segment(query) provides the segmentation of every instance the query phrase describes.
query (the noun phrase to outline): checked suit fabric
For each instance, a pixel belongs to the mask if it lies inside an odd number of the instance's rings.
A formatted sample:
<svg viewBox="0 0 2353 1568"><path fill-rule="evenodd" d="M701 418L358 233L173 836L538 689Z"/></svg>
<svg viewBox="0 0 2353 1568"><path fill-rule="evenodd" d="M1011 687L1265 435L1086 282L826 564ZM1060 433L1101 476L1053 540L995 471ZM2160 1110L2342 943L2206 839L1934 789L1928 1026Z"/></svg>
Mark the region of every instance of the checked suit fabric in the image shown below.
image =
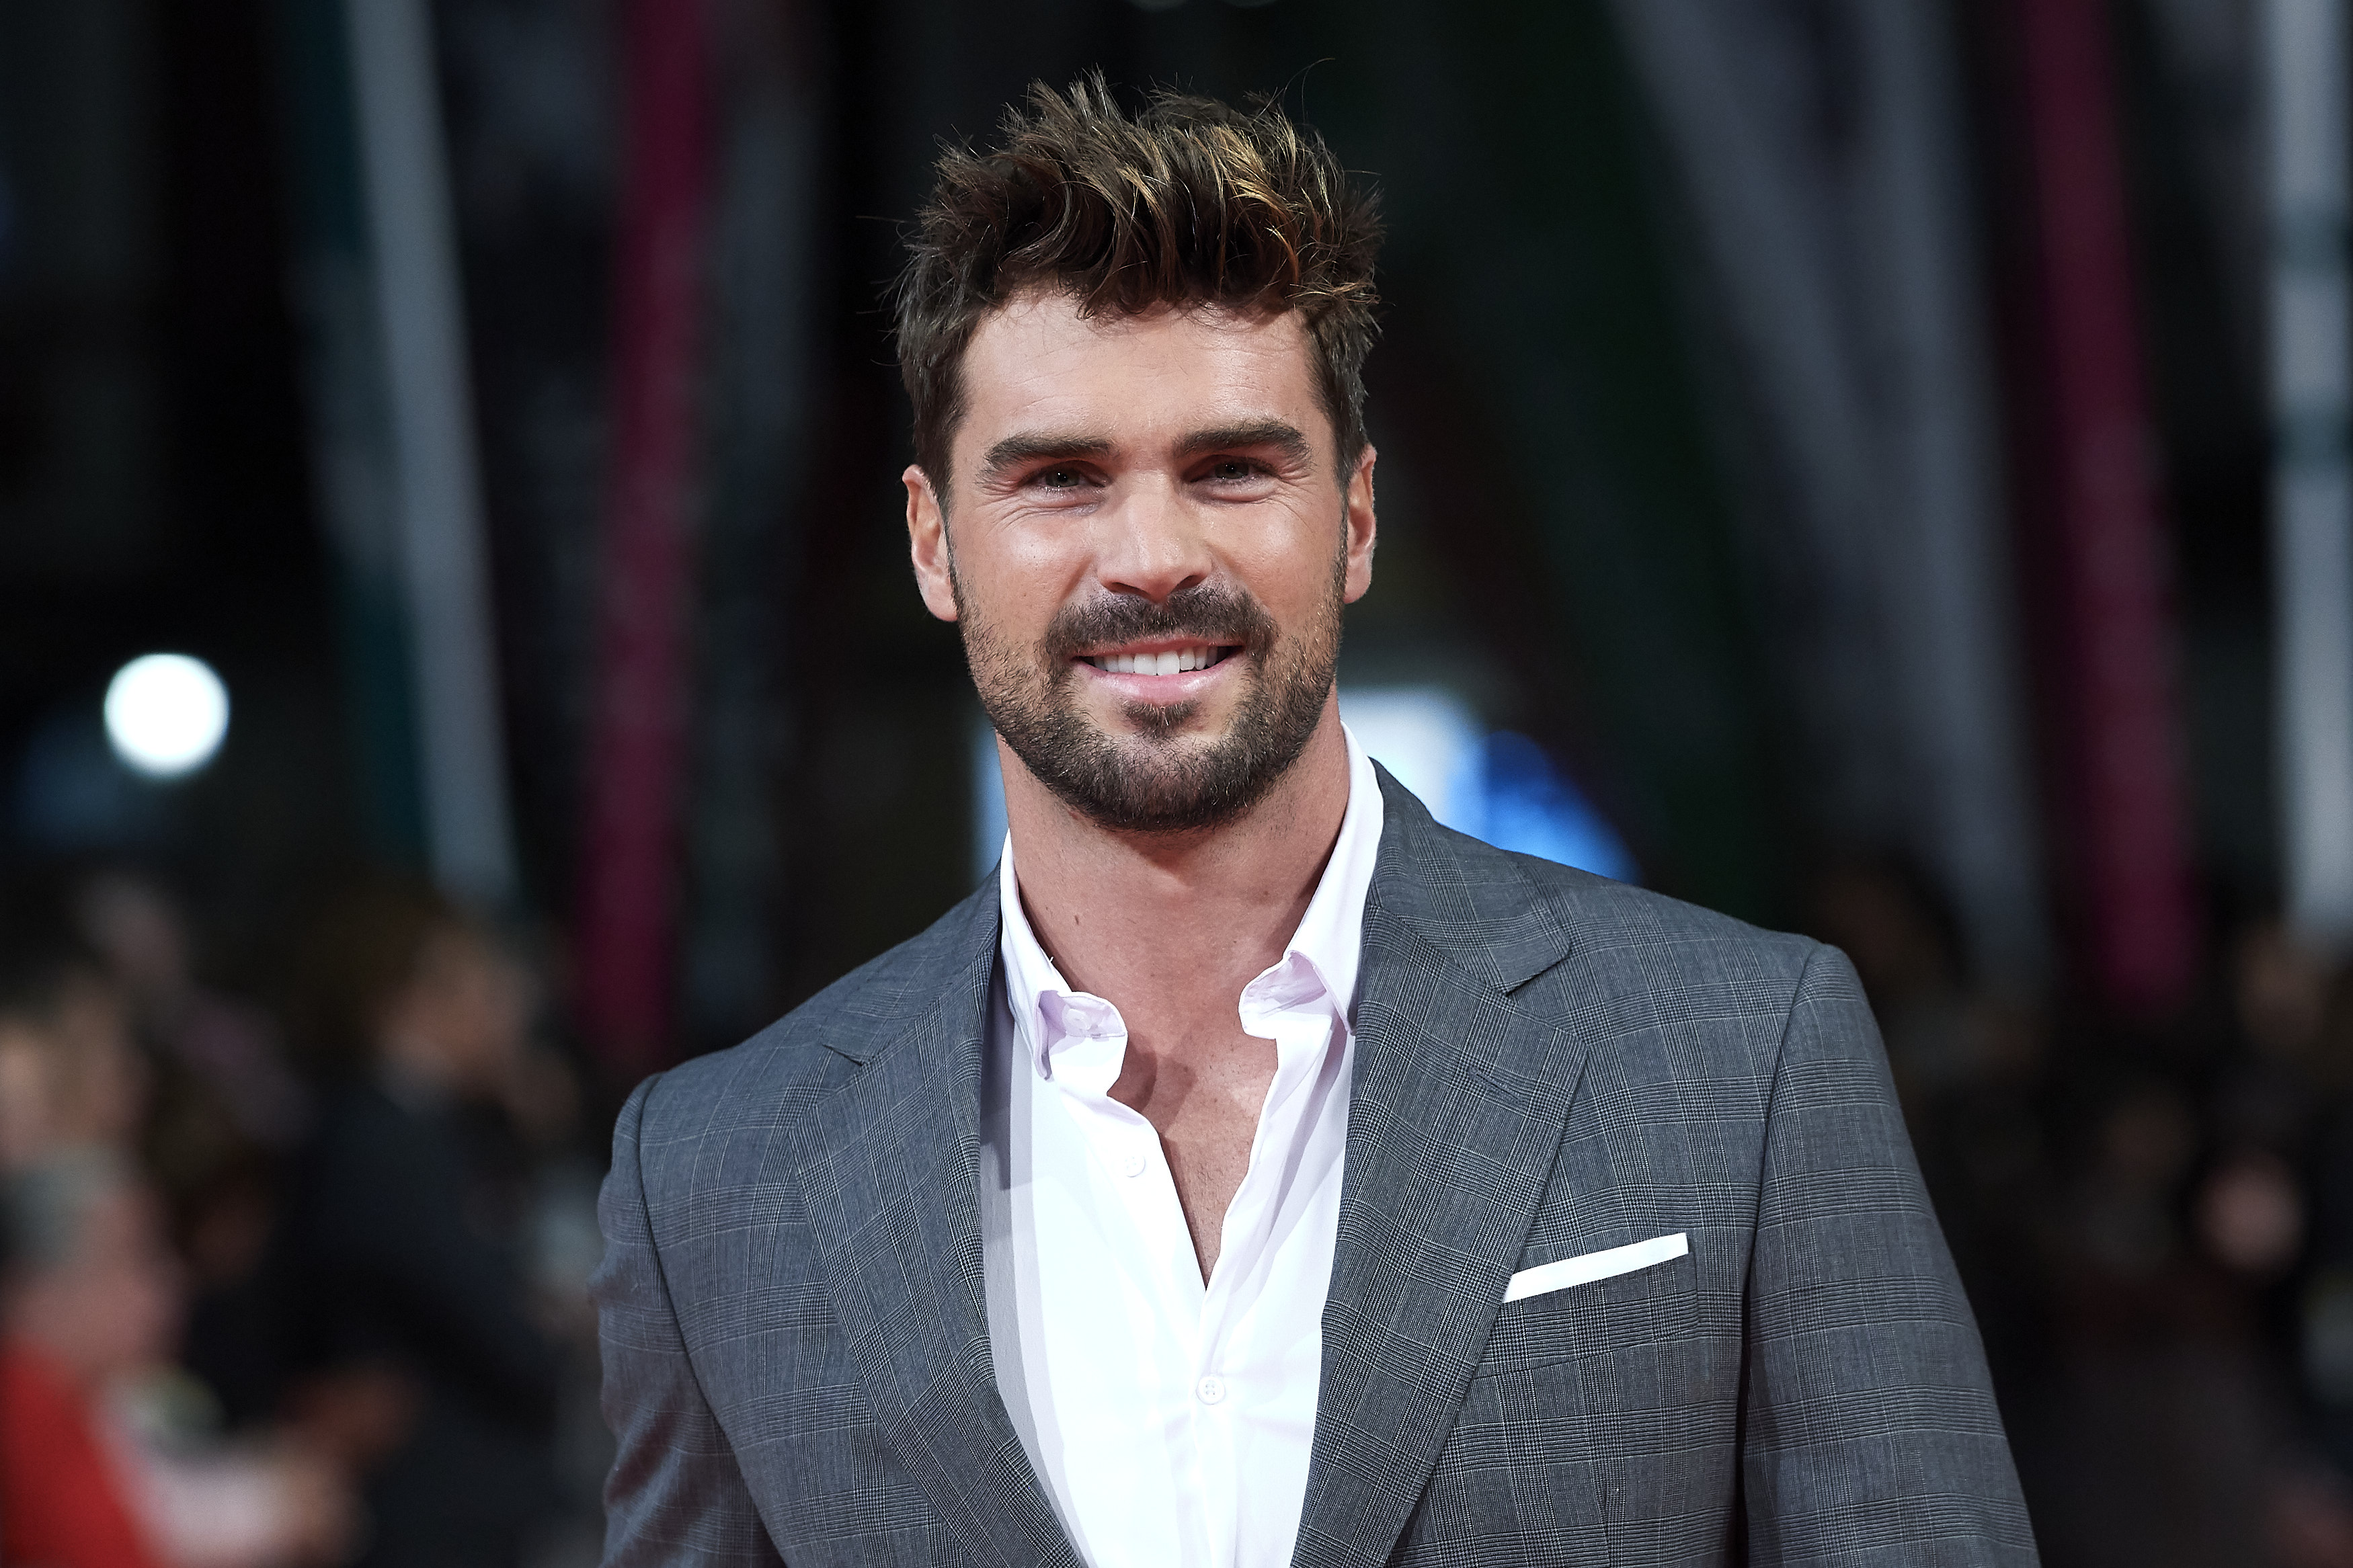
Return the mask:
<svg viewBox="0 0 2353 1568"><path fill-rule="evenodd" d="M1384 772L1387 821L1366 912L1346 1163L1298 1564L2032 1564L2035 1552L1973 1323L1915 1170L1876 1033L1849 963L1833 951L1452 834ZM607 1252L597 1276L607 1414L619 1444L607 1489L608 1564L1078 1564L998 1396L987 1332L979 1203L985 1024L999 934L993 881L920 936L847 976L747 1043L649 1079L622 1111L601 1207ZM1514 1273L1678 1233L1688 1249L1664 1261L1505 1303Z"/></svg>

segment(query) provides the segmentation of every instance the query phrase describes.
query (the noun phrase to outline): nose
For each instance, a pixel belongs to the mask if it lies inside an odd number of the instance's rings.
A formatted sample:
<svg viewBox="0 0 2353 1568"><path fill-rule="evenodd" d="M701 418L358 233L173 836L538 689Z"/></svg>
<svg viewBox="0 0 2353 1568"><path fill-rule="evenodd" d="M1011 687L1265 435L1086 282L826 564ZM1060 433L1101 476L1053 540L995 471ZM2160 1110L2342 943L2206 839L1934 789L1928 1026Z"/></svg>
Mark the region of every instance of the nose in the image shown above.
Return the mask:
<svg viewBox="0 0 2353 1568"><path fill-rule="evenodd" d="M1182 589L1200 584L1211 574L1215 563L1198 518L1170 482L1159 475L1139 476L1116 505L1106 509L1096 520L1096 577L1107 590L1160 602Z"/></svg>

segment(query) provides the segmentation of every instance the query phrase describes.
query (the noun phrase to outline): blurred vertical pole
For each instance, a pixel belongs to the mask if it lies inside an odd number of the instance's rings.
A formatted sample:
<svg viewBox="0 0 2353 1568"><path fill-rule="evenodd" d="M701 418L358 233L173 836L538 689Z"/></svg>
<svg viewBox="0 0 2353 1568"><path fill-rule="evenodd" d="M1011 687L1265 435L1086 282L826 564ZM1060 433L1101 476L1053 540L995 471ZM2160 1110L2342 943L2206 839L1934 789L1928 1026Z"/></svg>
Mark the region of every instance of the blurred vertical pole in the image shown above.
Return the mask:
<svg viewBox="0 0 2353 1568"><path fill-rule="evenodd" d="M470 373L427 0L348 0L345 10L390 445L428 855L437 881L462 899L496 905L512 897L514 875L505 785L500 696L480 497Z"/></svg>
<svg viewBox="0 0 2353 1568"><path fill-rule="evenodd" d="M587 807L577 886L577 999L582 1030L617 1080L626 1081L660 1066L670 1046L678 816L686 756L697 353L706 167L703 0L624 0L622 12L623 165L615 287L611 464L600 573L596 682L586 781Z"/></svg>
<svg viewBox="0 0 2353 1568"><path fill-rule="evenodd" d="M682 824L689 895L683 901L677 1015L681 1049L731 1044L775 1016L784 858L776 807L780 768L794 742L795 689L783 677L797 571L796 499L805 483L811 376L810 318L820 236L812 219L818 205L823 89L812 8L791 0L716 0L707 14L712 67L704 409L692 779L694 808Z"/></svg>
<svg viewBox="0 0 2353 1568"><path fill-rule="evenodd" d="M2353 936L2353 470L2348 470L2348 394L2353 392L2347 278L2348 166L2347 63L2343 0L2265 0L2263 20L2271 213L2271 383L2274 432L2272 508L2278 748L2287 911L2293 923L2310 939L2337 947Z"/></svg>
<svg viewBox="0 0 2353 1568"><path fill-rule="evenodd" d="M1859 209L1866 216L1870 338L1862 368L1884 452L1877 538L1897 696L1907 742L1906 789L1921 805L1924 858L1951 891L1973 961L1984 978L2015 990L2035 990L2050 980L2049 928L2016 653L2014 601L1989 318L1969 195L1954 18L1939 0L1848 0L1862 83Z"/></svg>
<svg viewBox="0 0 2353 1568"><path fill-rule="evenodd" d="M1842 12L1815 11L1815 68L1828 78L1846 60L1858 110L1850 150L1826 151L1808 100L1756 62L1790 57L1790 13L1738 0L1616 0L1613 13L1683 172L1761 426L1773 447L1767 472L1785 476L1795 539L1766 545L1790 575L1780 637L1814 734L1808 792L1835 848L1897 844L1915 853L1953 899L1974 963L2001 985L2029 990L2047 978L2047 935L2013 679L1990 369L1986 363L1947 18L1934 0L1848 0ZM1829 21L1841 21L1846 50L1818 41Z"/></svg>
<svg viewBox="0 0 2353 1568"><path fill-rule="evenodd" d="M2033 156L2059 491L2056 511L2067 627L2063 680L2092 975L2104 999L2129 1014L2158 1016L2184 1003L2196 979L2198 938L2168 618L2168 555L2160 520L2137 319L2105 0L2018 0Z"/></svg>
<svg viewBox="0 0 2353 1568"><path fill-rule="evenodd" d="M1872 412L1852 370L1851 294L1822 255L1830 199L1800 128L1779 107L1754 62L1767 10L1735 0L1617 0L1612 12L1682 169L1740 355L1740 369L1771 450L1770 480L1786 492L1790 537L1778 552L1808 609L1781 626L1798 704L1810 729L1807 792L1820 818L1878 837L1893 837L1901 803L1887 731L1894 715L1873 578L1873 549L1883 531L1873 491Z"/></svg>
<svg viewBox="0 0 2353 1568"><path fill-rule="evenodd" d="M397 482L389 433L351 54L344 0L282 0L279 15L282 89L297 252L294 292L302 327L307 410L320 510L339 569L338 615L345 689L367 839L374 854L396 864L427 860L396 495Z"/></svg>

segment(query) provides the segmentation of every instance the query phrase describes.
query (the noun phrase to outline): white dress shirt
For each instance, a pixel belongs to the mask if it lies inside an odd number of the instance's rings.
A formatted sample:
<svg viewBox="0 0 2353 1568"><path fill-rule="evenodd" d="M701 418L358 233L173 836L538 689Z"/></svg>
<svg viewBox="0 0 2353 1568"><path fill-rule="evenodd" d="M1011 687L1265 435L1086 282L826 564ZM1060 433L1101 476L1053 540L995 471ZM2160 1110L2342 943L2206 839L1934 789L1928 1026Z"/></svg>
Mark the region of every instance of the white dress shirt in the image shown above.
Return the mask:
<svg viewBox="0 0 2353 1568"><path fill-rule="evenodd" d="M1333 1264L1352 1070L1354 1007L1365 905L1380 841L1384 808L1371 763L1349 735L1350 796L1332 857L1282 958L1247 984L1237 1000L1242 1029L1275 1044L1276 1071L1259 1118L1247 1172L1225 1215L1219 1257L1205 1287L1166 1158L1148 1121L1109 1097L1127 1048L1126 1025L1111 1002L1068 987L1036 938L1021 905L1009 836L1000 868L1002 984L992 1007L991 1079L982 1182L988 1319L997 1384L1029 1456L1077 1551L1092 1568L1272 1568L1290 1562L1303 1500L1320 1383L1321 1321Z"/></svg>

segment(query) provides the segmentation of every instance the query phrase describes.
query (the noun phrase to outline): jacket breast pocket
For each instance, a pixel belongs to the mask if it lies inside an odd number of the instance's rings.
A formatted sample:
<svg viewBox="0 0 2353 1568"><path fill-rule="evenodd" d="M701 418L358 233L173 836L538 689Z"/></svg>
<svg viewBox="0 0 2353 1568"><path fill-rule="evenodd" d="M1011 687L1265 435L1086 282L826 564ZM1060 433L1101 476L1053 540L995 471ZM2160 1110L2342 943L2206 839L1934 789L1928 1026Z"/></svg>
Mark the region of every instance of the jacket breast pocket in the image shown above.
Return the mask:
<svg viewBox="0 0 2353 1568"><path fill-rule="evenodd" d="M1686 1251L1658 1261L1506 1300L1501 1309L1475 1376L1484 1377L1522 1371L1575 1358L1689 1349L1698 1331L1695 1259ZM1544 1269L1526 1270L1537 1284L1547 1283Z"/></svg>
<svg viewBox="0 0 2353 1568"><path fill-rule="evenodd" d="M1628 1553L1645 1562L1719 1563L1737 1461L1738 1330L1736 1306L1713 1300L1694 1258L1686 1254L1646 1268L1504 1302L1408 1537L1404 1561L1595 1562ZM1467 1527L1481 1538L1474 1542L1440 1537Z"/></svg>

